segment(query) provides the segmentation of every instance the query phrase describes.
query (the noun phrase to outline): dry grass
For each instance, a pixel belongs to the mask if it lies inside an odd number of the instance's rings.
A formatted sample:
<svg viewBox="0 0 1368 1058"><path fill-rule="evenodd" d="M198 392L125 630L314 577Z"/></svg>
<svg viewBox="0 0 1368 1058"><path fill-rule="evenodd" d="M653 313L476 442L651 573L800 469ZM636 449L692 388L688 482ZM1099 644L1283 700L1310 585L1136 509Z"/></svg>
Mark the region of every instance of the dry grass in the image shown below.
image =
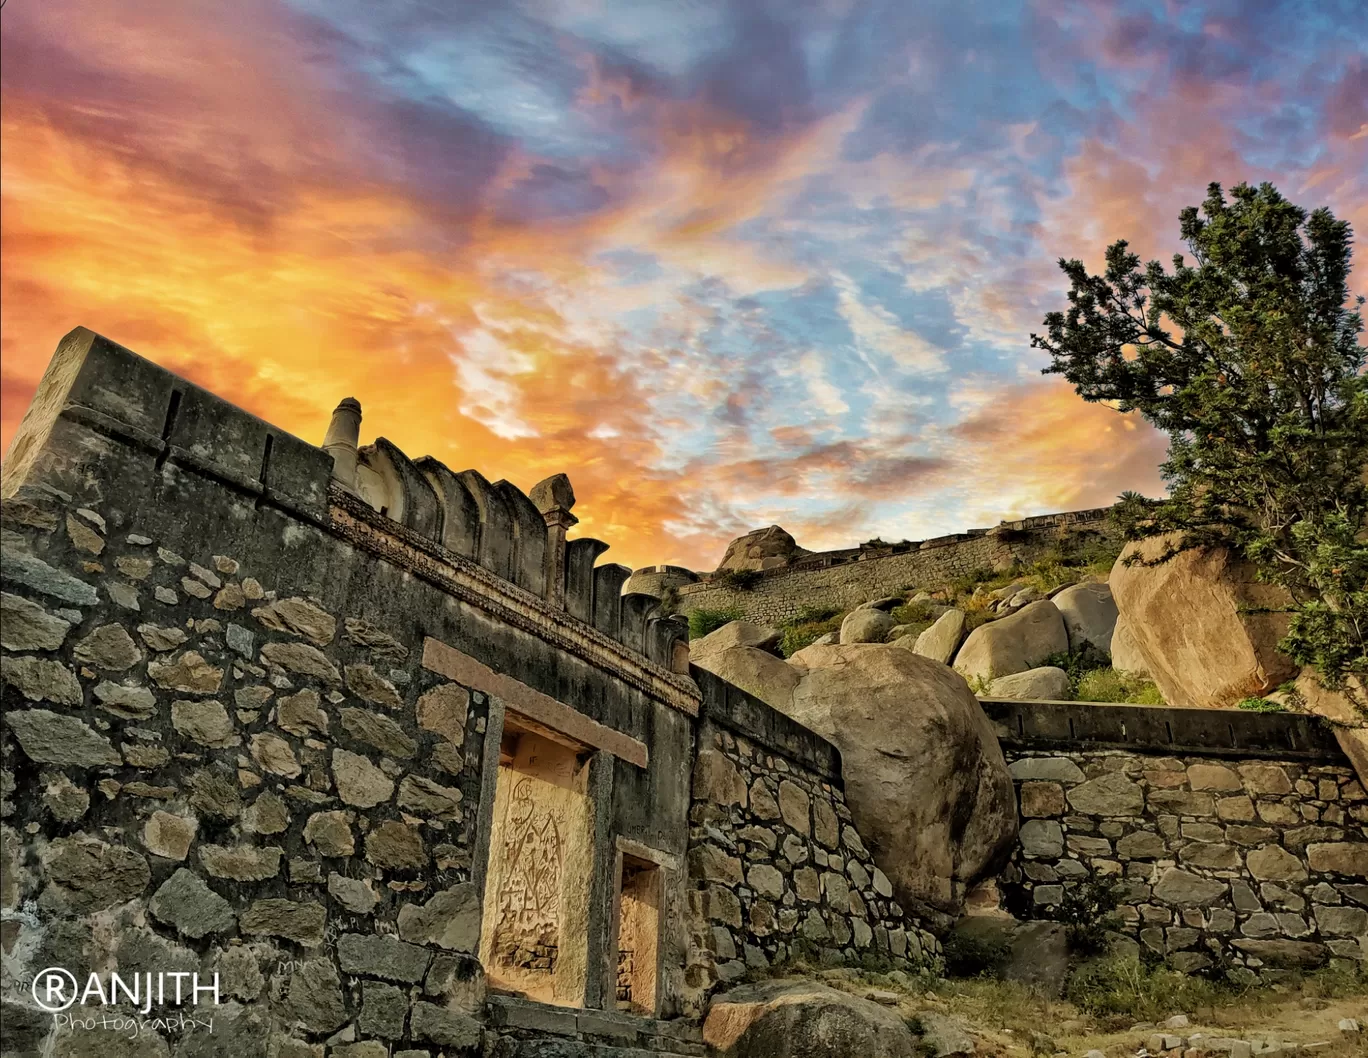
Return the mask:
<svg viewBox="0 0 1368 1058"><path fill-rule="evenodd" d="M1069 997L1051 1000L1021 984L989 978L947 979L928 974L888 974L850 969L818 970L800 965L786 967L777 975L814 977L851 994L864 996L874 990L897 994L896 1011L911 1023L919 1012L930 1010L959 1017L978 1041L980 1058L1032 1058L1032 1035L1042 1032L1071 1056L1096 1048L1109 1058L1131 1058L1155 1030L1132 1026L1186 1013L1191 1024L1180 1033L1299 1043L1328 1042L1330 1046L1315 1053L1326 1058L1361 1058L1368 1053L1368 1036L1342 1037L1336 1026L1346 1016L1368 1021L1368 974L1348 968L1327 969L1281 985L1242 990L1194 978L1136 966L1128 978L1114 969L1103 975L1103 993L1094 994L1084 1007ZM1088 1009L1098 1005L1113 1007L1111 1014ZM1113 992L1113 998L1098 1004L1101 994Z"/></svg>

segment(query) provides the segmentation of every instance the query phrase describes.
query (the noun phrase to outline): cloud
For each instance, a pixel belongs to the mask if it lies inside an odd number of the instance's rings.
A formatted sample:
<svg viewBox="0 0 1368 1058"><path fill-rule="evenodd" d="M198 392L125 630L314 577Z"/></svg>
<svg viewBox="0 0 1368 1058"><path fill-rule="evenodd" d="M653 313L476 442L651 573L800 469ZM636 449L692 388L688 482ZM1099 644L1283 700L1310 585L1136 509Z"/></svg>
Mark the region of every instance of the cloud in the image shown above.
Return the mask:
<svg viewBox="0 0 1368 1058"><path fill-rule="evenodd" d="M1026 337L1065 294L1054 258L1078 255L1095 267L1106 244L1128 236L1142 254L1166 257L1175 246L1178 208L1199 201L1209 180L1272 179L1309 206L1324 202L1368 232L1364 39L1347 0L1318 7L1211 0L1192 10L1085 0L1045 0L980 16L962 6L802 1L765 9L715 0L663 7L604 0L467 5L245 0L226 18L171 0L103 6L51 0L9 6L0 64L4 265L0 277L0 440L7 443L59 337L83 323L316 443L339 397L361 399L364 434L526 487L562 469L576 482L580 533L605 538L620 562L714 564L728 538L779 520L810 546L844 546L873 535L923 537L1020 514L1107 502L1125 487L1156 492L1162 437L1039 376Z"/></svg>

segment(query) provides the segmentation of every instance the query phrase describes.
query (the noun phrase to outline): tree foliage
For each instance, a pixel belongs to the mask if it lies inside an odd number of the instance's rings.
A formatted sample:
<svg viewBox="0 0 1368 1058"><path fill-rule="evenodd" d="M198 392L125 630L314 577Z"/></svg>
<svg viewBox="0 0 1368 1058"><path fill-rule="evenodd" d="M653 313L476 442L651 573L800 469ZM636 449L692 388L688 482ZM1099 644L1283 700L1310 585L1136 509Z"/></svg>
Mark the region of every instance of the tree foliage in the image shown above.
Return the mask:
<svg viewBox="0 0 1368 1058"><path fill-rule="evenodd" d="M1175 254L1171 272L1156 260L1144 265L1123 240L1108 247L1103 274L1091 275L1077 259L1058 262L1070 283L1067 311L1046 314L1044 335L1031 335L1032 345L1051 354L1049 373L1063 374L1084 399L1139 413L1171 438L1167 461L1160 467L1170 493L1158 501L1126 493L1117 509L1132 539L1174 532L1178 547L1226 545L1256 564L1261 578L1286 588L1292 599L1290 629L1279 648L1300 663L1315 665L1326 685L1339 688L1347 675L1368 675L1368 486L1368 393L1359 298L1350 298L1352 229L1323 207L1308 214L1269 185L1232 187L1229 200L1213 182L1202 206L1182 209L1179 229L1194 262Z"/></svg>

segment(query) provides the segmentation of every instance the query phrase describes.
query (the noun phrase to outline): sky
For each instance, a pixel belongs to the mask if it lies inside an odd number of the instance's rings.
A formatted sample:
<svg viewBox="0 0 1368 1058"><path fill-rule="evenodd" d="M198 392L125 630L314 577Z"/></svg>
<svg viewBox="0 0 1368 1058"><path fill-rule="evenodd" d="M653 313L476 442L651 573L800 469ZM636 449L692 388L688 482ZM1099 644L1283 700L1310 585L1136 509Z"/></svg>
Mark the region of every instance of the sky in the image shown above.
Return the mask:
<svg viewBox="0 0 1368 1058"><path fill-rule="evenodd" d="M1067 290L1056 259L1076 256L1097 269L1107 243L1125 237L1145 258L1178 252L1178 210L1202 200L1208 182L1270 181L1305 208L1324 205L1368 233L1368 22L1358 0L1001 0L383 0L6 0L0 23L0 442L7 445L60 336L83 324L316 444L341 397L361 400L363 442L384 435L404 450L523 487L563 470L575 484L580 534L610 542L609 560L714 568L731 537L776 522L812 550L939 535L1021 516L1106 505L1127 488L1157 496L1166 440L1137 418L1079 400L1028 341ZM1352 285L1368 293L1368 265L1359 264Z"/></svg>

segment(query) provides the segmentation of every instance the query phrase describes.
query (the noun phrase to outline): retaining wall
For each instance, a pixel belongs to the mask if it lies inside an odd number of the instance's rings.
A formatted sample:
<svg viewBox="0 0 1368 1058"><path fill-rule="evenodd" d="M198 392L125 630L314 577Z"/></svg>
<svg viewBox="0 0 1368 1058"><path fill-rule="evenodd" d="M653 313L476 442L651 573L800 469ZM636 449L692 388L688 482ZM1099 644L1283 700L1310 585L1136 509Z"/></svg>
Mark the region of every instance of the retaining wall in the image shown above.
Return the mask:
<svg viewBox="0 0 1368 1058"><path fill-rule="evenodd" d="M985 701L1017 786L1022 823L1019 844L998 882L1008 908L1019 918L1054 918L1066 893L1093 878L1112 876L1124 881L1121 930L1149 953L1186 972L1222 970L1236 979L1276 978L1294 969L1317 967L1332 958L1368 960L1368 798L1332 735L1316 718L1292 715L1056 703Z"/></svg>
<svg viewBox="0 0 1368 1058"><path fill-rule="evenodd" d="M689 867L690 955L689 983L704 993L751 970L799 956L828 965L876 964L913 967L939 952L939 942L893 900L891 883L874 864L855 827L844 801L838 751L824 739L738 689L694 667L704 697L691 803Z"/></svg>

